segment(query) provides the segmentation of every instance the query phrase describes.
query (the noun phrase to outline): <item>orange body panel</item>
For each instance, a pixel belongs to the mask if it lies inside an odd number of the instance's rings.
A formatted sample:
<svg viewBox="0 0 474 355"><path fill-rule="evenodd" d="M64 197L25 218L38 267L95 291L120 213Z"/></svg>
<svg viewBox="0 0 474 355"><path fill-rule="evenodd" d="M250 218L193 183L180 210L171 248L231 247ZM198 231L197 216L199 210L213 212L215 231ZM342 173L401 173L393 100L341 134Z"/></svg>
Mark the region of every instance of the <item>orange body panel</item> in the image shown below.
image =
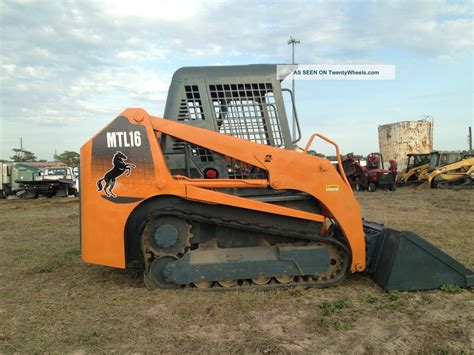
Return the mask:
<svg viewBox="0 0 474 355"><path fill-rule="evenodd" d="M226 205L320 222L325 222L325 218L333 218L340 226L350 246L352 257L351 268L352 272L365 270L365 244L360 207L351 190L336 169L325 159L309 155L263 145L179 123L150 116L142 109L127 109L118 118L81 148L81 237L82 255L85 262L116 267L125 268L124 231L127 220L133 209L148 198L159 195L172 195L206 203ZM195 179L171 175L168 169L157 138L162 133L181 139L266 170L269 176L269 180ZM110 198L97 191L98 180L104 175L110 162L94 158L93 145L97 142L105 142L107 129L116 121L125 118L133 125L147 133L143 136L149 141L149 153L139 155L132 150L126 160L136 165L130 175L118 177L115 189L122 197ZM324 207L325 215L320 215L213 191L207 188L224 187L265 187L269 186L277 190L295 190L308 193L321 202ZM151 154L151 165L143 156L147 154ZM115 149L109 149L111 158ZM102 166L95 161L103 161Z"/></svg>

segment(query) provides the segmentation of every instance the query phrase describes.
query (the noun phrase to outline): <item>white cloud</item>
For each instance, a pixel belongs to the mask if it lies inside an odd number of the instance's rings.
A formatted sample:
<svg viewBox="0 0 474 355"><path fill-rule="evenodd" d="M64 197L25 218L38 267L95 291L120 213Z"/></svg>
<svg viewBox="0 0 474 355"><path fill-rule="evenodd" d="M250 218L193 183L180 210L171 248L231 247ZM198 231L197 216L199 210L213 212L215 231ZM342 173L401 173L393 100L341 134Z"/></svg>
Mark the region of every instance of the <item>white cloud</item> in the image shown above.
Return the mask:
<svg viewBox="0 0 474 355"><path fill-rule="evenodd" d="M373 27L372 33L377 34L373 45L389 45L407 49L436 57L440 55L455 55L463 51L467 52L472 50L474 42L473 37L473 24L472 19L473 3L468 1L463 4L458 4L445 1L415 2L401 2L389 2L373 4L370 8L370 17L374 19L368 21L368 26Z"/></svg>
<svg viewBox="0 0 474 355"><path fill-rule="evenodd" d="M2 78L4 75L6 80L6 76L9 76L14 74L16 69L16 65L12 64L2 64Z"/></svg>
<svg viewBox="0 0 474 355"><path fill-rule="evenodd" d="M122 51L117 54L117 59L133 62L149 60L162 60L166 59L169 52L167 50L154 48L150 48L147 50L128 50Z"/></svg>
<svg viewBox="0 0 474 355"><path fill-rule="evenodd" d="M171 1L167 0L163 1L139 0L130 1L126 0L107 0L102 2L105 6L106 12L114 17L130 17L151 19L169 22L177 22L194 18L198 16L206 8L205 4L198 1L183 1L177 0Z"/></svg>

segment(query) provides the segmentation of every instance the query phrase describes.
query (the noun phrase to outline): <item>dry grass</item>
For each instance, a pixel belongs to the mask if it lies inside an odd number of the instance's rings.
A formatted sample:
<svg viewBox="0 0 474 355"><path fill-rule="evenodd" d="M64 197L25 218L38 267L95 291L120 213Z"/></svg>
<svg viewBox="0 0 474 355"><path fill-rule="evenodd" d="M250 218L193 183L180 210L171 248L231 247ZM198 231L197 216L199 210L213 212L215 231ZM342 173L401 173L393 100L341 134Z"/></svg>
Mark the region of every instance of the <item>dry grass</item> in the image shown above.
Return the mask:
<svg viewBox="0 0 474 355"><path fill-rule="evenodd" d="M125 271L83 264L80 259L77 199L24 200L0 201L0 353L21 352L172 352L238 352L242 353L337 352L372 353L388 352L439 353L443 354L472 352L474 341L474 300L472 290L455 290L385 294L365 276L353 276L339 287L330 289L297 289L260 292L252 291L241 292L147 291L137 270ZM442 248L473 269L474 191L417 191L410 188L394 192L358 193L366 219L383 222L390 227L414 231Z"/></svg>

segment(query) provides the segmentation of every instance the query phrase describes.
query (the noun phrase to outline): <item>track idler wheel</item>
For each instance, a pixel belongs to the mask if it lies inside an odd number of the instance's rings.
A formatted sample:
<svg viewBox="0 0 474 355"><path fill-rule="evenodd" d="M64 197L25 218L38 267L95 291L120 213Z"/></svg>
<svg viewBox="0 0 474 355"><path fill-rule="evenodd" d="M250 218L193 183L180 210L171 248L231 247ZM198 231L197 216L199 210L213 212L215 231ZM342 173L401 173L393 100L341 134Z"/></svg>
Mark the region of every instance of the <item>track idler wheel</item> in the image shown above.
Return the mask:
<svg viewBox="0 0 474 355"><path fill-rule="evenodd" d="M154 259L149 268L149 272L145 274L145 282L148 288L154 289L157 288L169 289L178 287L178 285L172 282L167 281L167 273L166 266L171 262L177 260L177 257L170 255L167 255Z"/></svg>

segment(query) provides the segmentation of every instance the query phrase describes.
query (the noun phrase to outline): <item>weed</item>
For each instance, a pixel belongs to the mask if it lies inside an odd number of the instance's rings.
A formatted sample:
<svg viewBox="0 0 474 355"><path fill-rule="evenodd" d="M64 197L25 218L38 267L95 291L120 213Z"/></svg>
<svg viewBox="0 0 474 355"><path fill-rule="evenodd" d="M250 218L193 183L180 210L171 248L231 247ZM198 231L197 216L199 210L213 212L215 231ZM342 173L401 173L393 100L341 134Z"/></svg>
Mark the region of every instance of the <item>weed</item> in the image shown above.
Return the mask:
<svg viewBox="0 0 474 355"><path fill-rule="evenodd" d="M320 307L322 310L324 315L328 315L338 310L342 309L349 308L350 305L347 298L346 297L341 299L340 299L330 302L326 302L326 301L321 304Z"/></svg>
<svg viewBox="0 0 474 355"><path fill-rule="evenodd" d="M94 331L92 332L88 332L81 334L79 334L78 339L78 340L81 345L85 345L94 348L98 346L99 342L98 337L101 335Z"/></svg>
<svg viewBox="0 0 474 355"><path fill-rule="evenodd" d="M376 309L386 309L386 308L395 310L400 308L405 304L405 300L403 296L403 294L396 290L392 290L394 291L389 291L388 296L387 295L388 300L379 304Z"/></svg>
<svg viewBox="0 0 474 355"><path fill-rule="evenodd" d="M448 345L446 344L442 346L439 349L438 353L442 355L447 355L454 354L454 350Z"/></svg>
<svg viewBox="0 0 474 355"><path fill-rule="evenodd" d="M458 286L453 284L445 284L447 285L443 285L439 288L444 292L450 293L454 294L459 293L463 290Z"/></svg>
<svg viewBox="0 0 474 355"><path fill-rule="evenodd" d="M325 316L321 316L318 322L322 325L328 325L332 326L337 330L346 330L351 328L351 325L348 323L340 320Z"/></svg>
<svg viewBox="0 0 474 355"><path fill-rule="evenodd" d="M366 295L365 300L366 303L373 304L378 302L379 301L378 297L371 295Z"/></svg>
<svg viewBox="0 0 474 355"><path fill-rule="evenodd" d="M388 296L389 300L393 301L397 301L401 299L402 298L402 294L397 290L391 290L390 292L389 290Z"/></svg>
<svg viewBox="0 0 474 355"><path fill-rule="evenodd" d="M362 313L362 311L357 309L355 309L351 311L351 319L352 321L356 321L360 316Z"/></svg>

